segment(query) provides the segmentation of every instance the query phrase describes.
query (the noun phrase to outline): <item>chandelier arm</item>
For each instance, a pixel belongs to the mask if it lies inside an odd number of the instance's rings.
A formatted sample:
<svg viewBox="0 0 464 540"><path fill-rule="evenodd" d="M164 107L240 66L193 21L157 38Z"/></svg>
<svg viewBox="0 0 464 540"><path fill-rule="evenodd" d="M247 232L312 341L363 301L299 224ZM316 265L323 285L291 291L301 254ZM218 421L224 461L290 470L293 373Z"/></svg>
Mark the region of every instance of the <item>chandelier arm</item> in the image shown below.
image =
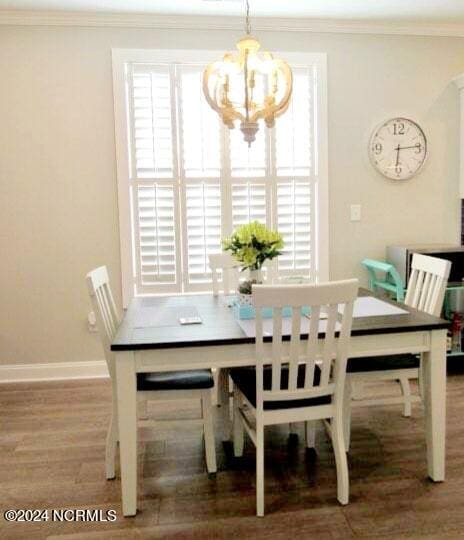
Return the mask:
<svg viewBox="0 0 464 540"><path fill-rule="evenodd" d="M218 70L218 66L221 62L216 62L209 65L205 70L203 74L203 93L207 102L213 110L219 113L222 118L224 109L224 108L217 104L217 102L212 98L209 90L208 81L211 75L214 75ZM233 116L233 119L237 119L244 120L245 118L242 114L231 107L228 108L229 115Z"/></svg>
<svg viewBox="0 0 464 540"><path fill-rule="evenodd" d="M220 114L222 118L224 112L226 111L226 116L230 117L233 120L237 119L240 120L245 120L245 119L244 115L232 107L228 106L230 107L220 109Z"/></svg>
<svg viewBox="0 0 464 540"><path fill-rule="evenodd" d="M289 106L292 93L293 85L293 75L292 71L290 67L286 62L282 60L278 60L279 68L283 73L288 83L286 89L285 93L280 102L280 109L276 115L279 116L285 112Z"/></svg>
<svg viewBox="0 0 464 540"><path fill-rule="evenodd" d="M288 83L283 97L279 102L271 106L257 110L248 121L255 122L261 118L268 116L278 117L285 113L289 106L292 93L293 80L292 71L286 62L282 61L277 61L279 65L278 67L284 74Z"/></svg>
<svg viewBox="0 0 464 540"><path fill-rule="evenodd" d="M218 113L225 125L229 127L233 126L233 121L237 119L241 121L245 120L245 117L238 111L232 107L223 108L219 106L216 102L211 96L209 91L208 82L209 77L217 70L218 61L217 63L210 64L205 70L203 74L203 92L206 100L210 107Z"/></svg>
<svg viewBox="0 0 464 540"><path fill-rule="evenodd" d="M211 97L208 84L209 79L212 74L217 71L217 67L218 61L207 66L203 74L203 92L206 100L210 107L216 111L216 112L221 113L222 109L217 104Z"/></svg>

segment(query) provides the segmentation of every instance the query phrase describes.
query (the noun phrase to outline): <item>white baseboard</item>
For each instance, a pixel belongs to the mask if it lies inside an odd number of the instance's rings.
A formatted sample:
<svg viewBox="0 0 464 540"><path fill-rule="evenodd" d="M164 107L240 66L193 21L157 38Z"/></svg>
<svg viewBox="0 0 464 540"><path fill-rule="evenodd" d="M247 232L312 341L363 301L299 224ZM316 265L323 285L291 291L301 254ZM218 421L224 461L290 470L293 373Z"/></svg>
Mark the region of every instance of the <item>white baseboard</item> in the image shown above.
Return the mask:
<svg viewBox="0 0 464 540"><path fill-rule="evenodd" d="M47 381L72 379L95 378L100 378L109 377L107 366L105 360L98 360L96 361L89 361L35 364L9 365L0 365L0 383Z"/></svg>

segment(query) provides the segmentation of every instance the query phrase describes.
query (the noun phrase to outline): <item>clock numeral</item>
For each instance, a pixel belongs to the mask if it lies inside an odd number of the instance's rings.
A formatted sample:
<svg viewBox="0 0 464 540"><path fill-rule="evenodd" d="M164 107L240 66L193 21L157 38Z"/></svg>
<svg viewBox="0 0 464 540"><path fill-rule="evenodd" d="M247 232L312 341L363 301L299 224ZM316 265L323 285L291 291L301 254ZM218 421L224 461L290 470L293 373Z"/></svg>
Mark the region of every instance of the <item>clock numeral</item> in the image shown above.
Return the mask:
<svg viewBox="0 0 464 540"><path fill-rule="evenodd" d="M383 148L382 144L378 142L374 144L373 149L374 153L377 155L381 154Z"/></svg>
<svg viewBox="0 0 464 540"><path fill-rule="evenodd" d="M405 124L401 122L397 123L395 122L393 125L394 135L404 135L405 131Z"/></svg>
<svg viewBox="0 0 464 540"><path fill-rule="evenodd" d="M421 143L418 143L415 145L416 149L415 147L415 152L416 154L420 154L422 151L422 147Z"/></svg>
<svg viewBox="0 0 464 540"><path fill-rule="evenodd" d="M402 167L400 166L396 166L395 169L396 174L399 176L401 175L402 171Z"/></svg>

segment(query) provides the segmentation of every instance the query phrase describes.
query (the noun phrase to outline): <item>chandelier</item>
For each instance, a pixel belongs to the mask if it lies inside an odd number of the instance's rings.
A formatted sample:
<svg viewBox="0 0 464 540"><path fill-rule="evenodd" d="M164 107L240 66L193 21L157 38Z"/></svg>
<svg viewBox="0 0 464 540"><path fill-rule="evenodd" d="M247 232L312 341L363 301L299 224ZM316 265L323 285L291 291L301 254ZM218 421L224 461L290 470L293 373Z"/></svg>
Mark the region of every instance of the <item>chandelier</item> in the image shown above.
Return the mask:
<svg viewBox="0 0 464 540"><path fill-rule="evenodd" d="M283 114L288 108L292 91L292 73L290 67L285 61L273 57L270 52L259 53L260 42L250 34L249 1L246 0L246 35L237 42L238 54L226 53L221 61L214 62L207 66L203 75L203 91L208 104L218 113L224 123L229 129L233 129L236 120L240 121L240 128L249 147L255 139L259 128L259 120L263 119L267 127L272 128L275 123L275 118Z"/></svg>

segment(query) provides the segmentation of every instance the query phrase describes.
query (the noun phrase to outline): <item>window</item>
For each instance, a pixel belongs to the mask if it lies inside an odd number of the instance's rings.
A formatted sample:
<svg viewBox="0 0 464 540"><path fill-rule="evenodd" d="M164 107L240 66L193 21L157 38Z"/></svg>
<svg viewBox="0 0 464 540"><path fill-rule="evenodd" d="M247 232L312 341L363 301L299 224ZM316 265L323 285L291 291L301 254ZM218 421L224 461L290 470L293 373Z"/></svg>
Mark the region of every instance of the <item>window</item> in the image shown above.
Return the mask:
<svg viewBox="0 0 464 540"><path fill-rule="evenodd" d="M203 291L211 289L211 278L207 255L221 251L221 239L242 224L256 219L282 232L285 243L284 252L278 260L278 271L281 276L304 275L316 280L327 279L327 168L326 145L326 82L325 55L282 54L292 66L294 80L293 95L288 111L277 119L275 129L260 128L255 142L248 148L239 129L230 130L223 126L217 114L207 105L202 92L202 73L206 64L222 55L220 51L149 51L113 50L113 64L118 184L124 305L135 295Z"/></svg>

